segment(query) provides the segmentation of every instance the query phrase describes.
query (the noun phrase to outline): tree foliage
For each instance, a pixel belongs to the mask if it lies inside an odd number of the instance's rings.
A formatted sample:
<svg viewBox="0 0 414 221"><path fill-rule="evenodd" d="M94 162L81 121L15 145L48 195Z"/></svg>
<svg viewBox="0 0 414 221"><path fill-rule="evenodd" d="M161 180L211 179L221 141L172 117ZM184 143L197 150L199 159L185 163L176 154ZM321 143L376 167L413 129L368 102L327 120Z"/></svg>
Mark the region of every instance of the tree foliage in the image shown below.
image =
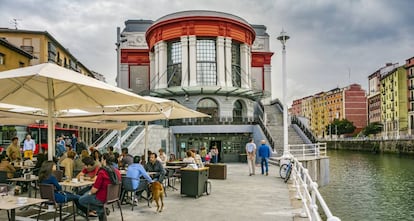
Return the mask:
<svg viewBox="0 0 414 221"><path fill-rule="evenodd" d="M330 133L339 135L346 134L350 134L354 132L356 128L353 124L354 123L346 119L342 119L342 120L335 119L332 123L326 126L326 134L330 135Z"/></svg>
<svg viewBox="0 0 414 221"><path fill-rule="evenodd" d="M363 135L368 136L372 134L376 134L382 131L383 127L383 125L381 123L377 122L373 123L371 123L366 126L361 132Z"/></svg>

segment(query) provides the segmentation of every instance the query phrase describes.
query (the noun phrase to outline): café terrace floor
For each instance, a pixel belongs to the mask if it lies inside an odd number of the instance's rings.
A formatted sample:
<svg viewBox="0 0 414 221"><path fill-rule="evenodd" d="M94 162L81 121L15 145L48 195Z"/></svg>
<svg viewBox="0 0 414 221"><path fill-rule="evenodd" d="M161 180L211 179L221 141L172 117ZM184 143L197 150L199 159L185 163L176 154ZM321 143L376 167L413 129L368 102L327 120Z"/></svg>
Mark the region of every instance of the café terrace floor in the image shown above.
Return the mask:
<svg viewBox="0 0 414 221"><path fill-rule="evenodd" d="M237 221L244 220L277 221L285 221L294 220L294 216L299 213L298 209L293 208L290 199L288 185L283 182L278 175L279 167L271 165L269 165L269 176L264 176L260 174L260 166L256 167L256 175L252 176L248 176L248 169L247 164L235 163L227 164L227 179L223 180L210 179L212 186L212 190L211 195L204 195L198 198L183 196L180 195L180 182L176 182L177 191L173 191L169 187L167 191L167 196L164 200L164 209L162 213L155 213L156 207L154 201L151 208L147 207L145 200L140 201L132 212L129 204L122 205L123 216L125 221L141 220L164 221L208 221ZM23 216L37 212L37 210L33 210L23 211L18 209L16 220L31 220ZM121 220L119 209L115 208L115 212L112 211L107 220ZM7 212L2 210L0 213L0 220L7 220ZM87 220L78 215L75 220ZM96 218L90 218L90 220L99 220ZM72 220L71 216L65 220Z"/></svg>

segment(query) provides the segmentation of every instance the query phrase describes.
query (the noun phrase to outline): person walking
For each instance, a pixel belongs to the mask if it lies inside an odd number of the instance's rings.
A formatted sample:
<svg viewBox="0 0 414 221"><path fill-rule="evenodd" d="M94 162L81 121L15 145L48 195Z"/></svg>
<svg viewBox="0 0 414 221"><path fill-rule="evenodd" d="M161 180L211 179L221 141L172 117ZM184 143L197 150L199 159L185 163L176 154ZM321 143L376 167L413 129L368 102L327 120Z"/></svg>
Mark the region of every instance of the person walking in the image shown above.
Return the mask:
<svg viewBox="0 0 414 221"><path fill-rule="evenodd" d="M249 176L255 175L255 166L256 150L256 146L254 142L253 138L250 138L248 143L246 145L246 149L247 159L249 170Z"/></svg>
<svg viewBox="0 0 414 221"><path fill-rule="evenodd" d="M33 153L35 149L35 143L33 139L31 139L31 135L27 134L29 135L26 135L26 139L24 141L23 148L24 154L24 158L30 158L31 161L33 158Z"/></svg>
<svg viewBox="0 0 414 221"><path fill-rule="evenodd" d="M261 157L261 174L264 175L264 167L265 165L266 172L266 176L268 176L268 162L269 158L271 155L271 151L269 146L267 145L265 140L261 140L261 146L259 148L259 157Z"/></svg>

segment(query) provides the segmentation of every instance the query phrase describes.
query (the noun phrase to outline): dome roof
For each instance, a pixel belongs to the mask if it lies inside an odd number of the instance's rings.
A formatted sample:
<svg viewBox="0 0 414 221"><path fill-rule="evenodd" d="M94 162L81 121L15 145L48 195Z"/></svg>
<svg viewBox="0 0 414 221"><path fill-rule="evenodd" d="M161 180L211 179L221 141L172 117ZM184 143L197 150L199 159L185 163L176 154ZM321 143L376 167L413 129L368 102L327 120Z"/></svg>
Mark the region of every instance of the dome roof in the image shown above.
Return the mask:
<svg viewBox="0 0 414 221"><path fill-rule="evenodd" d="M240 17L227 13L215 11L201 10L191 10L187 11L183 11L170 14L164 16L155 21L153 25L166 21L173 19L188 17L202 16L209 17L220 17L235 20L241 23L243 23L249 26L251 26L247 21Z"/></svg>

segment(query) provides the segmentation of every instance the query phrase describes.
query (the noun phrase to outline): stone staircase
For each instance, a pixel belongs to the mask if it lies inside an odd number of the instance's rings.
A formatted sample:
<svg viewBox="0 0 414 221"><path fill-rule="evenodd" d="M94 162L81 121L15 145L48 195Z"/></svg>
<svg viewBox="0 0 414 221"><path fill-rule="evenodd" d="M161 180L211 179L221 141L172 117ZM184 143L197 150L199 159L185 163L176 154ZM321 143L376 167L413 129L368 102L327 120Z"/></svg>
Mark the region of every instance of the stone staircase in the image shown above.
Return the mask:
<svg viewBox="0 0 414 221"><path fill-rule="evenodd" d="M266 114L266 125L274 141L275 149L278 153L270 158L269 163L278 165L280 156L283 154L283 113L282 108L280 104L276 102L270 105L264 105L264 111ZM305 142L298 134L295 130L290 124L288 119L288 144L304 144Z"/></svg>
<svg viewBox="0 0 414 221"><path fill-rule="evenodd" d="M142 126L138 126L125 140L122 144L122 148L129 148L129 147L131 144L142 131L144 131L145 128Z"/></svg>

